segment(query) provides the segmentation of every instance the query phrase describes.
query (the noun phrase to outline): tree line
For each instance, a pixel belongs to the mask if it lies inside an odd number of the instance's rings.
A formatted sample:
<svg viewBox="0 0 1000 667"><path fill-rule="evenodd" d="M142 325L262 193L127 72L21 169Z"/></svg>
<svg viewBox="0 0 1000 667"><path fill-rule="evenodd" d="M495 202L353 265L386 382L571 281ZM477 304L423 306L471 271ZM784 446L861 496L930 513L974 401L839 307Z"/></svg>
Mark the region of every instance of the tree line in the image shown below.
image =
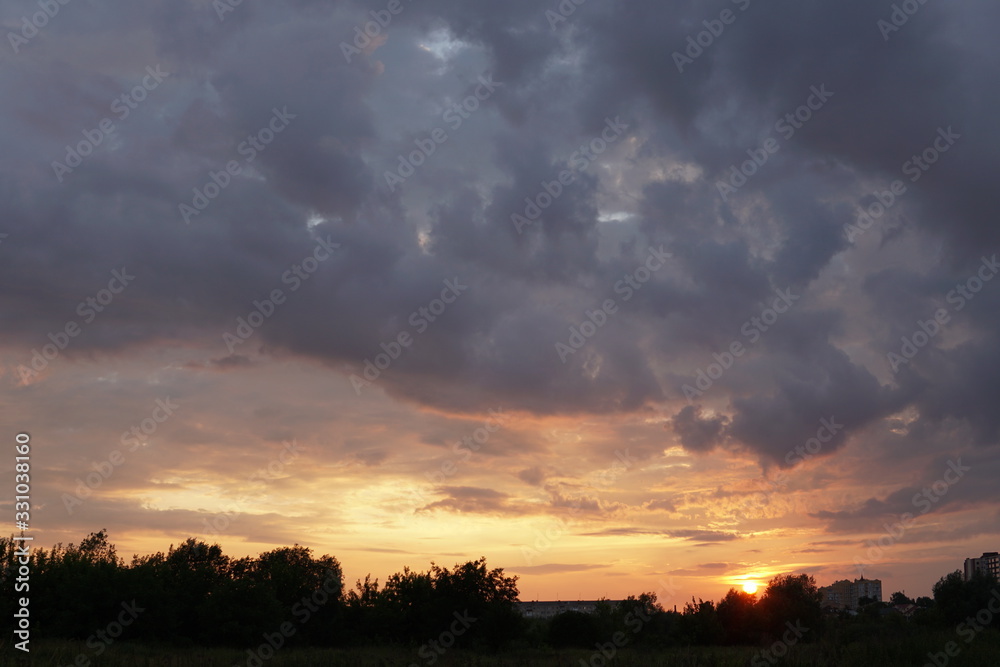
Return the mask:
<svg viewBox="0 0 1000 667"><path fill-rule="evenodd" d="M220 548L191 538L168 551L122 560L103 529L74 544L31 551L29 591L15 589L18 567L13 538L0 538L0 619L10 627L17 598L28 595L34 637L85 640L121 613L123 603L138 611L122 639L187 645L253 647L285 625L283 644L303 646L406 645L435 651L454 646L492 651L510 646L593 647L601 643L656 647L703 645L769 645L775 642L811 643L830 633L873 632L886 623L900 624L900 619L886 620L888 604L868 600L856 619L822 613L820 592L812 576L787 574L774 577L759 596L732 589L718 603L693 598L680 611L664 609L654 593L641 593L617 602L601 600L593 614L568 611L547 619L525 619L518 609L517 577L487 567L485 558L446 568L434 564L424 573L405 568L380 583L369 576L346 589L340 564L332 555L314 556L311 550L299 545L274 549L256 557L230 558ZM921 598L914 616L905 622L909 629L954 627L975 616L1000 594L996 579L980 575L968 582L956 571L944 577L934 586L934 598ZM892 603L912 602L901 593L895 593ZM1000 613L988 624L1000 630Z"/></svg>

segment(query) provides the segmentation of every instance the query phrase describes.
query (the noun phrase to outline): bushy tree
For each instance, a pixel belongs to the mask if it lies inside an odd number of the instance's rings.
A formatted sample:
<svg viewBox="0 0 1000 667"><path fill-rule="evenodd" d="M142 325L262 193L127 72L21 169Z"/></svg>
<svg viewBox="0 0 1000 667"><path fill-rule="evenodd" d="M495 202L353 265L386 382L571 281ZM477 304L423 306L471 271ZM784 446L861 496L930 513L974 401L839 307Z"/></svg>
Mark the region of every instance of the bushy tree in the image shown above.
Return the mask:
<svg viewBox="0 0 1000 667"><path fill-rule="evenodd" d="M890 597L890 603L893 605L899 605L914 604L914 601L906 596L904 592L894 592Z"/></svg>
<svg viewBox="0 0 1000 667"><path fill-rule="evenodd" d="M788 623L794 624L800 623L811 631L811 637L807 635L806 640L816 640L822 622L821 595L813 577L805 574L797 575L786 574L777 576L771 579L757 606L762 629L770 640L779 637L786 631Z"/></svg>
<svg viewBox="0 0 1000 667"><path fill-rule="evenodd" d="M998 588L998 582L993 576L976 573L969 581L965 581L961 571L954 571L939 580L933 587L934 603L948 623L957 624L974 617L982 610L988 608L993 594ZM1000 628L1000 615L993 614L993 627Z"/></svg>
<svg viewBox="0 0 1000 667"><path fill-rule="evenodd" d="M229 558L223 554L221 546L217 544L212 545L190 538L176 548L172 545L162 563L158 563L158 574L165 580L174 617L175 634L188 639L211 643L214 638L214 628L205 626L206 619L203 610L212 594L229 578Z"/></svg>
<svg viewBox="0 0 1000 667"><path fill-rule="evenodd" d="M459 645L471 645L480 644L496 648L523 632L524 621L517 607L518 597L517 576L505 576L501 568L488 569L485 556L478 560L456 565L451 571L433 564L430 573L433 580L436 606L436 622L441 623L432 630L432 636L436 636L447 627L460 615L477 620L457 639Z"/></svg>
<svg viewBox="0 0 1000 667"><path fill-rule="evenodd" d="M201 625L207 631L201 636L202 643L219 644L236 647L258 646L264 633L273 632L288 618L288 609L276 599L271 589L258 585L248 578L225 579L218 583L207 600L199 607L199 617Z"/></svg>
<svg viewBox="0 0 1000 667"><path fill-rule="evenodd" d="M381 617L378 639L405 638L412 641L430 637L436 631L441 633L441 626L446 624L444 608L452 604L437 597L434 577L431 572L417 573L406 567L402 573L396 573L388 577L378 599L379 607L377 617Z"/></svg>
<svg viewBox="0 0 1000 667"><path fill-rule="evenodd" d="M96 630L93 619L110 618L120 610L120 605L127 593L123 586L123 565L117 557L114 546L109 542L106 529L86 536L78 545L70 544L64 547L61 543L49 550L41 549L33 550L31 558L31 605L34 618L46 619L59 636L83 640Z"/></svg>
<svg viewBox="0 0 1000 667"><path fill-rule="evenodd" d="M324 587L331 579L336 582L333 586L327 584L325 588L334 588L333 598L340 600L342 592L342 572L339 562L331 556L313 558L311 550L303 546L297 545L277 549L261 554L255 561L251 562L248 574L253 581L272 590L277 600L289 610L298 602Z"/></svg>
<svg viewBox="0 0 1000 667"><path fill-rule="evenodd" d="M718 618L717 611L713 602L698 599L697 603L693 596L691 602L686 604L681 619L680 635L684 644L713 645L721 642L723 635L723 630Z"/></svg>
<svg viewBox="0 0 1000 667"><path fill-rule="evenodd" d="M526 623L517 608L517 577L506 577L501 569L487 569L485 557L449 569L433 564L428 572L415 572L408 568L387 578L383 587L368 577L345 595L346 609L345 624L369 641L419 644L437 638L458 620L462 632L454 637L456 645L483 645L496 647L524 634Z"/></svg>
<svg viewBox="0 0 1000 667"><path fill-rule="evenodd" d="M662 606L658 603L658 599L655 592L644 592L636 596L630 595L624 600L620 601L615 605L616 611L619 616L624 617L631 615L632 618L650 618L664 611Z"/></svg>
<svg viewBox="0 0 1000 667"><path fill-rule="evenodd" d="M547 641L549 645L558 648L574 647L579 648L592 648L595 643L605 639L605 633L602 629L600 621L597 615L575 611L566 611L552 617L548 623Z"/></svg>
<svg viewBox="0 0 1000 667"><path fill-rule="evenodd" d="M724 633L724 641L729 644L758 644L760 639L760 630L756 607L756 597L748 593L731 588L725 597L717 606L717 614Z"/></svg>

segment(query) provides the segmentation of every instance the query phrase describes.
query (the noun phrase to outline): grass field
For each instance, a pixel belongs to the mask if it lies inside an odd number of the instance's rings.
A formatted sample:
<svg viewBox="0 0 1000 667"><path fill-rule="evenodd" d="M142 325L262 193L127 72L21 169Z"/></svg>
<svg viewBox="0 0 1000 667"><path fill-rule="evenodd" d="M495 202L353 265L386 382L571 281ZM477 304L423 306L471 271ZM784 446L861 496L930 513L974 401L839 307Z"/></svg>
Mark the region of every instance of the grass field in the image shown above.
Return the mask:
<svg viewBox="0 0 1000 667"><path fill-rule="evenodd" d="M1000 667L1000 632L986 631L969 644L958 641L954 632L926 633L915 639L872 637L843 644L835 644L828 639L818 643L793 646L785 657L770 662L763 657L760 649L741 647L700 647L648 650L626 647L609 661L603 662L594 651L529 649L492 656L455 650L446 653L433 663L434 667L519 667L537 665L545 667L613 667L754 667L770 665L793 667L922 667L929 662L928 653L943 654L947 642L956 641L962 651L939 667ZM246 650L183 648L119 642L99 656L83 642L41 641L33 644L30 664L34 666L113 667L228 667L248 665ZM420 667L432 664L415 651L400 648L308 649L285 648L263 663L251 663L250 667ZM5 642L0 653L0 667L22 665L12 646Z"/></svg>

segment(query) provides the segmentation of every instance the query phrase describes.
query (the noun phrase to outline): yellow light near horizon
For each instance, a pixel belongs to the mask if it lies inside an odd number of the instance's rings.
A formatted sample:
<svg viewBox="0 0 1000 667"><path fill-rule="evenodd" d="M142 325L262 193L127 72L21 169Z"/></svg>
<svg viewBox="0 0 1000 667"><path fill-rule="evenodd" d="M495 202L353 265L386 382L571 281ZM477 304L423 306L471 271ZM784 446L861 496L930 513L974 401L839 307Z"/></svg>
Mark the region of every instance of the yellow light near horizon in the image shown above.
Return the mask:
<svg viewBox="0 0 1000 667"><path fill-rule="evenodd" d="M752 581L744 582L743 587L744 592L752 595L756 593L758 589L758 584Z"/></svg>

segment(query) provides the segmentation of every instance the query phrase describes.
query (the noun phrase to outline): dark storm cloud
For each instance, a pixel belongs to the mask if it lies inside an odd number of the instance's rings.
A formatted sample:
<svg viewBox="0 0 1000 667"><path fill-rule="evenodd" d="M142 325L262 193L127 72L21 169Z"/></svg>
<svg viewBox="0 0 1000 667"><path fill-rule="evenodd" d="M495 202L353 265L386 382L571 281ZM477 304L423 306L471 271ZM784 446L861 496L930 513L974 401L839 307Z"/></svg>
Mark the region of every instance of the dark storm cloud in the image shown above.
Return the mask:
<svg viewBox="0 0 1000 667"><path fill-rule="evenodd" d="M707 419L702 418L699 410L692 406L688 406L675 416L673 423L673 427L680 439L682 445L687 449L694 451L706 451L715 447L718 443L718 439L728 420L724 417L718 417Z"/></svg>
<svg viewBox="0 0 1000 667"><path fill-rule="evenodd" d="M703 546L708 543L714 543L734 541L741 539L738 534L719 531L708 530L690 529L659 531L633 527L625 527L621 528L613 528L584 533L587 536L625 536L658 535L670 538L701 543L696 546Z"/></svg>
<svg viewBox="0 0 1000 667"><path fill-rule="evenodd" d="M537 466L520 471L517 475L519 479L532 486L541 486L547 476L545 472Z"/></svg>
<svg viewBox="0 0 1000 667"><path fill-rule="evenodd" d="M71 320L85 326L54 364L166 343L211 349L198 364L239 374L268 354L295 354L317 360L347 381L404 331L414 339L374 384L396 397L447 410L476 413L499 404L544 415L664 410L683 446L700 453L721 445L748 448L766 464L788 465L787 454L813 437L824 417L844 425L819 455L830 456L868 427L912 407L927 430L953 420L966 424L976 445L995 445L1000 434L997 284L954 314L953 345L940 336L896 375L883 361L1000 242L989 185L998 142L993 120L999 99L993 77L1000 53L986 31L1000 9L975 1L926 6L886 42L876 24L892 9L867 2L751 4L697 60L679 73L672 55L730 2L586 4L554 30L537 2L485 4L438 0L408 5L387 30L386 44L347 63L341 45L367 17L368 6L301 1L239 6L221 22L209 4L154 2L119 9L73 3L20 54L4 53L0 87L9 103L0 113L8 138L0 165L0 193L5 205L1 270L4 341L18 350L9 377ZM60 184L51 166L111 114L110 104L156 64L171 74ZM628 126L520 234L511 222L613 119ZM848 240L843 228L897 178L908 190L886 214L886 225L913 220L877 252ZM685 405L681 387L738 340L749 348L695 405ZM780 148L739 191L722 200L717 184L769 136L780 137ZM225 353L221 339L277 288L288 298L251 338ZM449 136L402 185L390 191L384 177L439 126ZM773 301L776 289L802 295L794 307L752 344L741 329ZM619 309L564 363L555 349L609 297ZM81 322L80 306L124 266L136 279L90 322ZM234 159L242 171L186 225L179 210ZM615 287L661 245L673 259L627 300ZM442 111L472 94L486 75L503 84L454 130ZM505 496L451 490L436 506L461 511L504 510ZM341 247L293 292L284 277L327 237ZM775 123L805 104L815 86L827 87L833 96L789 137ZM410 318L438 298L447 279L468 289L423 331ZM293 118L250 163L239 147L267 126L276 109ZM949 128L961 136L926 172L904 167ZM388 456L381 448L359 448L356 460L373 467ZM859 292L837 298L837 278L861 283ZM530 467L519 475L528 485L544 484L543 471ZM897 510L890 498L870 508ZM138 32L144 40L107 38ZM711 403L717 417L698 416Z"/></svg>
<svg viewBox="0 0 1000 667"><path fill-rule="evenodd" d="M871 497L856 508L834 511L820 511L810 515L827 523L827 531L832 533L883 530L885 522L894 523L905 521L907 527L928 515L943 515L989 505L995 502L995 481L1000 470L1000 459L994 450L947 458L937 458L919 473L920 481L916 484L901 488L881 498ZM951 534L951 538L968 534L968 527Z"/></svg>
<svg viewBox="0 0 1000 667"><path fill-rule="evenodd" d="M646 509L656 511L677 512L677 505L671 500L657 500L648 502L645 506Z"/></svg>
<svg viewBox="0 0 1000 667"><path fill-rule="evenodd" d="M444 499L429 504L420 511L427 511L439 509L465 513L488 513L504 511L508 511L507 502L511 495L490 489L471 487L443 487L438 490L439 495L444 495Z"/></svg>
<svg viewBox="0 0 1000 667"><path fill-rule="evenodd" d="M739 535L732 533L718 531L700 530L675 530L664 533L669 537L704 543L725 542L732 541L740 539Z"/></svg>

